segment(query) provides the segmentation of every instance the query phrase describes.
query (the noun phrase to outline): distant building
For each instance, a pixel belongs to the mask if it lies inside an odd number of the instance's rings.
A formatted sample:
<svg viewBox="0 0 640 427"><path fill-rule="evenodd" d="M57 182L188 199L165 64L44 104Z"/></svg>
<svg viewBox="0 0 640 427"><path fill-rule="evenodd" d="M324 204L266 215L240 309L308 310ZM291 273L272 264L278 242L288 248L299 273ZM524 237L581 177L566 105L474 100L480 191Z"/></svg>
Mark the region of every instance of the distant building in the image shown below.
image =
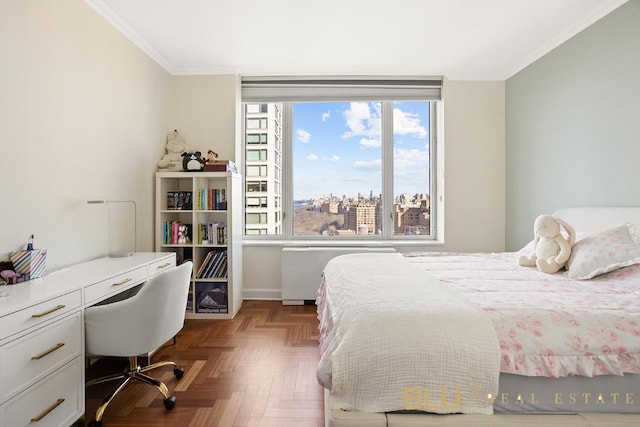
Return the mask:
<svg viewBox="0 0 640 427"><path fill-rule="evenodd" d="M394 234L428 234L430 230L429 198L421 199L418 207L405 206L396 204L395 206L394 219Z"/></svg>
<svg viewBox="0 0 640 427"><path fill-rule="evenodd" d="M335 200L331 199L322 203L319 211L323 213L338 214L339 203Z"/></svg>
<svg viewBox="0 0 640 427"><path fill-rule="evenodd" d="M262 103L258 104L245 104L245 207L245 234L281 234L282 228L282 104L276 103Z"/></svg>
<svg viewBox="0 0 640 427"><path fill-rule="evenodd" d="M366 201L359 201L358 203L349 207L345 214L344 220L345 224L345 229L358 230L358 234L362 234L360 230L365 230L363 226L366 226L367 234L374 234L379 228L381 214L377 213L380 211L380 204Z"/></svg>

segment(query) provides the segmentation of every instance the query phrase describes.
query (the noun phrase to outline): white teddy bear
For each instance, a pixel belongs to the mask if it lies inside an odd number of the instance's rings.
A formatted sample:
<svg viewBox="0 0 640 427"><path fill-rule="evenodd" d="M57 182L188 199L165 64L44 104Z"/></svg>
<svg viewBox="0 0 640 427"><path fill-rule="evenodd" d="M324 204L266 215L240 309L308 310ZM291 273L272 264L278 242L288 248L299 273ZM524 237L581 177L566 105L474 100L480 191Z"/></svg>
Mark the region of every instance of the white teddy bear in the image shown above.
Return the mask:
<svg viewBox="0 0 640 427"><path fill-rule="evenodd" d="M184 136L175 129L167 134L166 150L167 152L158 163L158 167L163 169L170 168L176 168L176 170L182 170L182 153L195 151L196 150L186 144Z"/></svg>
<svg viewBox="0 0 640 427"><path fill-rule="evenodd" d="M518 259L518 264L524 266L535 266L542 272L552 274L557 272L562 269L569 258L571 253L571 249L575 241L575 231L571 226L561 219L548 215L541 215L536 218L534 225L534 253L528 256L522 254ZM561 232L561 225L566 230L567 238Z"/></svg>

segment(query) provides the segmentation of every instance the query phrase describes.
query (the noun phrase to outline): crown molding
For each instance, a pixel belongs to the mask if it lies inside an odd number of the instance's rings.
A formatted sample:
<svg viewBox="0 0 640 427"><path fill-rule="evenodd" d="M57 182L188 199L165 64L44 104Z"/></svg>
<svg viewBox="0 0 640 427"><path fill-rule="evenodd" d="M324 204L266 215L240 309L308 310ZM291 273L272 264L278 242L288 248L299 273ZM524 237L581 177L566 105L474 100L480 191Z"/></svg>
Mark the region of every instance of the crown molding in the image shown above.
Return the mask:
<svg viewBox="0 0 640 427"><path fill-rule="evenodd" d="M170 74L175 74L175 70L173 65L169 60L156 50L145 40L115 13L101 0L84 0L85 3L94 10L116 29L147 55L156 62Z"/></svg>

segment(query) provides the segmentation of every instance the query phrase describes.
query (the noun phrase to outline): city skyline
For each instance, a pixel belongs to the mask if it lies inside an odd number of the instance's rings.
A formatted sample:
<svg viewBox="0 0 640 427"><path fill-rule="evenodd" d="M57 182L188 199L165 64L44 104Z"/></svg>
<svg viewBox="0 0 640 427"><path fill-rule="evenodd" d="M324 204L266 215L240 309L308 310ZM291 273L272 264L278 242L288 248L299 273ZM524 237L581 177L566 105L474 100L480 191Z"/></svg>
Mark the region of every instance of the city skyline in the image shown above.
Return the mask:
<svg viewBox="0 0 640 427"><path fill-rule="evenodd" d="M381 102L324 102L320 103L295 103L293 107L293 150L294 200L306 200L331 196L355 198L359 193L367 196L371 193L380 195L382 187ZM394 195L405 193L412 194L429 193L429 104L425 102L395 102L393 110L394 126Z"/></svg>
<svg viewBox="0 0 640 427"><path fill-rule="evenodd" d="M346 199L352 201L358 200L358 196L362 196L367 201L379 201L383 195L374 193L371 191L366 193L361 193L351 196L344 194L329 194L326 196L322 196L306 199L293 199L294 207L298 207L302 203L314 202L339 201ZM398 199L401 199L403 195L407 195L412 200L421 199L421 197L425 195L429 197L428 192L424 192L420 193L402 193L394 195L394 204L402 204Z"/></svg>

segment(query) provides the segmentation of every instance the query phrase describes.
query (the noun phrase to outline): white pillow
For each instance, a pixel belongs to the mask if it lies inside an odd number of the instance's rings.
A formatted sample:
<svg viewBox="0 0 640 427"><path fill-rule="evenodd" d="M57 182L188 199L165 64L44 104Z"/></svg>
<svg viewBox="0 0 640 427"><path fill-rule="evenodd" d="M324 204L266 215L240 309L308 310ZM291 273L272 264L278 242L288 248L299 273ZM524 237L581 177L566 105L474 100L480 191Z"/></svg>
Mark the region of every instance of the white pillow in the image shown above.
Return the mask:
<svg viewBox="0 0 640 427"><path fill-rule="evenodd" d="M571 255L566 265L567 277L579 279L590 279L598 275L631 265L640 263L640 242L635 233L635 225L626 223L616 227L585 238L573 246Z"/></svg>

